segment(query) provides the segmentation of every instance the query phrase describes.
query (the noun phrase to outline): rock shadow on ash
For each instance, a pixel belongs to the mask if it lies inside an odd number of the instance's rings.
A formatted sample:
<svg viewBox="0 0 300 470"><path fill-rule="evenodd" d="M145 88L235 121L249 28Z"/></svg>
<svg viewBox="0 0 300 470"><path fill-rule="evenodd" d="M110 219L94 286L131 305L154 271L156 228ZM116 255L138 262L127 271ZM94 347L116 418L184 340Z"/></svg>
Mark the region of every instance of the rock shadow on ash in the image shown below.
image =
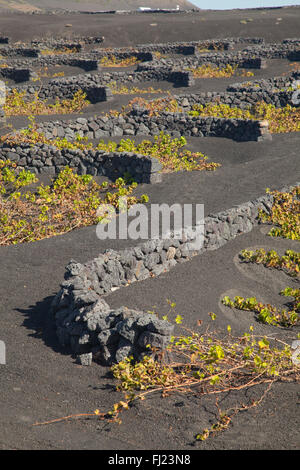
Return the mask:
<svg viewBox="0 0 300 470"><path fill-rule="evenodd" d="M44 341L45 345L51 348L55 351L65 355L71 355L71 350L60 345L56 332L56 328L54 319L50 312L50 307L55 295L47 297L26 309L15 309L20 313L24 314L25 318L23 324L28 330L35 330L29 336L42 339Z"/></svg>

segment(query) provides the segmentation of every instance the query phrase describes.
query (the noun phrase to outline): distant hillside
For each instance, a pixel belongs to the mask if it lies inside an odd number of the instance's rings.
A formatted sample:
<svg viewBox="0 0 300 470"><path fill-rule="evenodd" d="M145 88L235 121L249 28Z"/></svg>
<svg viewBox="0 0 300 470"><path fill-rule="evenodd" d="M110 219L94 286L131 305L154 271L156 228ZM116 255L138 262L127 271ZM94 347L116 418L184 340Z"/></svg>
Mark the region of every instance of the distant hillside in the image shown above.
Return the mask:
<svg viewBox="0 0 300 470"><path fill-rule="evenodd" d="M184 0L0 0L0 9L5 10L11 10L23 12L27 12L35 10L50 10L61 9L77 11L96 11L119 10L136 10L140 7L148 7L158 9L176 9L177 5L183 10L192 9L196 9L197 7L188 1Z"/></svg>

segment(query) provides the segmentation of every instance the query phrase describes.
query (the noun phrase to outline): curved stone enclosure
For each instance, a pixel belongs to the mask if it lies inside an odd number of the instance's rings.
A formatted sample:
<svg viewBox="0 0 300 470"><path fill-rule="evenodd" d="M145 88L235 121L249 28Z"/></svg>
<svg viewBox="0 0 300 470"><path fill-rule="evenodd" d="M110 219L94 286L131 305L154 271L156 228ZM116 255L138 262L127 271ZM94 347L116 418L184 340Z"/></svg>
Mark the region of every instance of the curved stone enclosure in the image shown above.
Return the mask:
<svg viewBox="0 0 300 470"><path fill-rule="evenodd" d="M81 264L72 259L66 268L65 279L52 303L51 312L55 321L59 343L70 348L80 364L91 364L92 357L105 365L110 365L132 355L137 361L153 350L158 356L167 348L174 330L173 325L151 314L126 308L111 309L104 297L116 289L127 286L131 283L157 276L203 252L217 249L240 234L248 232L259 222L258 212L261 207L268 212L272 205L272 196L268 194L257 199L205 218L202 247L194 248L192 236L197 232L193 226L178 238L171 233L161 239L147 241L137 246L118 251L108 250L89 262ZM286 39L279 44L265 44L263 38L233 38L191 42L141 45L134 48L104 50L100 48L83 53L84 45L102 43L105 39L101 36L95 38L76 38L71 42L50 39L44 43L38 41L22 46L10 45L7 37L0 38L0 52L8 64L0 68L0 77L28 83L15 87L30 96L38 92L41 99L70 98L79 90L85 91L92 104L114 98L108 84L113 81L120 85L151 81L169 81L178 86L190 87L195 84L192 72L183 69L209 64L217 66L231 65L250 69L267 67L266 59L300 60L299 39ZM192 105L218 101L245 109L260 100L282 107L291 102L291 85L300 75L295 72L289 76L230 85L225 92L184 94L176 97L181 112L163 112L153 116L145 109L137 107L119 116L100 115L91 117L43 122L38 124L37 131L43 133L46 138L60 137L72 141L77 135L91 140L106 137L155 136L164 131L174 137L187 136L204 137L208 136L225 137L240 141L255 141L272 140L266 121L190 116ZM0 149L0 157L15 162L18 169L26 168L36 173L56 174L67 165L81 174L103 175L113 179L128 173L139 183L155 183L161 181L161 165L155 158L126 152L109 153L92 150L60 150L53 146L41 144L31 146L24 143L17 146L3 144ZM89 72L70 77L53 79L38 85L29 81L35 77L33 67L50 67L55 65L74 66ZM114 72L99 66L100 58L110 54L118 58L137 56L139 63L134 71ZM44 55L40 52L46 47L58 51L68 47L77 51L69 54ZM0 97L0 123L5 120ZM247 44L243 51L234 50L237 44ZM181 57L163 57L158 54L177 54Z"/></svg>
<svg viewBox="0 0 300 470"><path fill-rule="evenodd" d="M157 183L162 181L162 177L161 172L162 166L159 161L155 158L148 156L127 152L108 152L92 150L80 150L58 149L53 146L42 144L29 145L27 144L21 144L16 147L14 145L8 146L6 143L6 147L0 148L0 157L5 160L13 161L16 165L16 170L26 169L37 174L46 174L50 176L57 174L67 165L79 174L89 174L93 176L104 176L114 181L118 178L128 174L138 183Z"/></svg>
<svg viewBox="0 0 300 470"><path fill-rule="evenodd" d="M41 123L38 126L37 131L44 134L48 138L53 138L54 135L71 141L75 139L77 134L88 139L94 139L106 137L127 136L154 136L162 132L169 134L174 137L187 136L185 137L193 136L204 137L211 136L232 138L237 141L250 141L271 140L272 137L268 130L268 126L262 129L261 121L249 119L231 119L212 117L191 116L184 112L170 113L172 112L161 112L158 116L150 115L147 110L140 108L135 108L131 112L115 117L98 116L73 120L50 121Z"/></svg>
<svg viewBox="0 0 300 470"><path fill-rule="evenodd" d="M154 315L127 309L123 307L113 311L105 301L105 295L119 288L128 286L130 283L156 276L168 271L179 263L186 262L193 257L201 254L208 250L215 250L240 234L250 232L259 221L258 213L259 209L269 212L273 203L273 195L267 194L261 197L217 214L208 216L204 220L203 244L197 250L192 243L196 234L195 227L188 229L179 237L169 233L165 238L147 241L137 246L118 251L107 250L89 262L82 264L73 260L66 266L65 279L52 303L51 312L55 320L58 338L62 345L70 347L73 353L78 356L78 361L90 362L92 355L105 365L111 364L131 355L138 359L149 353L148 344L162 352L169 343L174 327L168 322L158 319ZM288 191L292 188L283 188L282 191Z"/></svg>
<svg viewBox="0 0 300 470"><path fill-rule="evenodd" d="M273 200L271 194L267 195L205 218L203 222L202 242L197 248L193 242L197 231L195 226L185 230L179 237L169 233L161 239L149 240L136 246L119 251L107 250L96 258L83 264L71 260L66 268L65 279L51 306L59 341L62 346L69 347L80 364L90 364L93 358L105 365L110 365L132 355L137 360L152 353L157 356L163 353L170 341L175 326L151 314L123 307L111 309L104 297L117 289L135 282L158 276L208 250L215 250L242 233L249 232L259 221L258 212L260 208L270 212ZM209 64L221 67L229 64L240 68L259 69L267 67L266 60L279 58L300 61L299 39L285 39L279 44L266 44L262 38L230 38L199 41L140 45L134 48L96 49L84 52L84 45L103 44L104 38L100 36L58 40L51 38L45 41L34 41L27 45L11 45L7 37L0 37L0 51L6 62L0 69L0 78L26 83L15 87L18 91L25 91L28 97L38 92L41 99L70 98L79 90L84 91L91 102L107 101L113 98L109 85L114 80L118 85L152 81L168 81L179 87L189 87L195 84L192 72L184 69ZM208 136L225 137L240 141L264 141L272 138L266 121L191 116L188 112L196 104L220 102L245 109L262 100L280 107L291 103L293 81L299 78L299 73L293 73L288 76L233 84L224 92L186 94L175 97L181 112L164 112L154 115L137 106L119 116L100 115L91 117L43 122L38 124L37 131L43 133L46 138L60 137L72 141L78 135L89 140L105 137L155 136L163 132L175 137L186 136L204 137ZM36 173L56 174L67 165L81 174L100 175L115 179L127 172L139 183L155 183L161 181L161 164L155 158L126 152L104 152L92 150L80 150L58 149L52 145L36 144L31 146L24 143L17 145L3 144L0 148L0 157L15 162L18 169L26 168ZM65 78L57 78L37 84L30 82L36 77L33 67L50 67L56 65L78 67L88 72ZM112 71L99 65L101 58L112 54L119 59L136 56L139 62L135 70ZM5 121L0 94L0 123ZM234 50L240 44L247 45L243 50ZM54 54L42 53L45 48L53 50ZM55 54L69 48L71 53Z"/></svg>
<svg viewBox="0 0 300 470"><path fill-rule="evenodd" d="M91 52L82 52L82 45L103 42L103 37L94 38L83 38L71 44L79 47L77 53L41 56L39 48L46 46L56 48L70 46L70 42L50 40L45 44L36 42L29 47L24 45L19 47L4 44L1 48L1 53L9 60L9 65L0 69L0 75L13 78L18 81L26 81L35 76L29 66L48 66L59 64L78 66L86 70L96 70L96 72L81 74L71 77L51 79L48 83L37 84L31 83L16 87L20 91L26 91L28 97L37 92L41 99L72 98L77 91L82 90L87 94L87 98L93 103L114 99L108 84L113 81L119 84L144 82L148 80L167 80L179 86L193 86L194 80L191 72L183 70L184 66L195 66L211 63L218 66L230 64L250 68L263 68L266 64L262 62L266 58L291 58L298 61L300 39L285 39L279 44L265 44L261 38L241 38L215 39L185 43L174 43L141 45L134 48L117 48L109 50L98 49ZM299 73L294 73L289 76L232 85L224 93L207 93L177 97L179 104L183 106L183 113L163 113L158 117L149 117L145 111L134 111L118 118L111 118L104 123L102 117L96 117L93 121L78 127L79 122L61 121L44 123L40 125L41 132L73 139L78 131L83 137L94 138L110 136L143 135L155 135L164 130L175 136L219 136L232 138L237 141L246 140L270 140L271 136L265 125L261 126L258 121L192 117L185 113L194 103L203 104L210 101L219 100L234 106L248 107L259 100L263 100L276 106L290 105L292 92L288 89L292 82L299 77ZM98 59L112 53L118 58L137 56L140 61L135 71L115 72L99 68ZM154 52L179 54L182 58L158 57ZM231 50L240 43L249 45L241 51ZM198 55L201 47L207 48L211 52ZM0 119L4 120L2 109Z"/></svg>

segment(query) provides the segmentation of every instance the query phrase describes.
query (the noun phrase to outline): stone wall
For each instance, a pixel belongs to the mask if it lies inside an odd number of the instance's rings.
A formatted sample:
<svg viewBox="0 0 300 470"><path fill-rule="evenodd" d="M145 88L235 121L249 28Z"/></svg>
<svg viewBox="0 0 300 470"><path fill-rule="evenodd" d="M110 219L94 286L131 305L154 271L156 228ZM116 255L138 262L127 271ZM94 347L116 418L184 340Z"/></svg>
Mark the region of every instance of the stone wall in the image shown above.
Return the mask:
<svg viewBox="0 0 300 470"><path fill-rule="evenodd" d="M42 55L38 58L27 59L13 58L6 60L11 66L20 67L35 67L40 68L47 67L51 67L59 65L64 66L68 66L81 68L86 71L95 70L100 70L98 62L98 58L93 54L85 53L67 53L56 55L57 54L46 55Z"/></svg>
<svg viewBox="0 0 300 470"><path fill-rule="evenodd" d="M214 52L210 53L204 53L185 56L183 58L171 57L159 58L145 64L142 63L138 65L137 69L138 71L148 69L155 67L180 68L183 70L189 68L195 69L204 65L210 65L222 68L227 65L236 66L240 68L259 69L267 67L266 61L259 57L253 57L253 54L248 56L242 53L231 53Z"/></svg>
<svg viewBox="0 0 300 470"><path fill-rule="evenodd" d="M288 104L292 104L292 91L281 91L276 93L259 89L259 91L241 92L243 91L233 92L206 92L182 95L174 95L173 98L177 100L179 108L186 112L190 111L194 105L202 105L204 106L209 103L220 103L243 109L251 108L250 107L260 101L275 105L277 107L283 107Z"/></svg>
<svg viewBox="0 0 300 470"><path fill-rule="evenodd" d="M38 132L44 133L47 138L52 138L56 136L63 138L64 137L70 141L74 140L78 134L89 139L96 139L106 137L148 135L157 135L162 131L175 137L186 136L186 137L193 136L204 137L211 136L231 138L238 141L245 141L252 140L256 141L267 140L271 140L271 135L266 124L261 125L261 121L204 117L197 117L191 116L185 113L171 113L163 112L158 116L150 116L148 112L142 109L136 108L129 113L116 117L98 116L85 119L62 121L51 121L40 123L38 128Z"/></svg>
<svg viewBox="0 0 300 470"><path fill-rule="evenodd" d="M259 209L270 212L273 202L273 195L268 194L230 209L204 218L203 243L196 250L192 243L199 232L195 232L195 227L176 237L171 232L161 239L147 241L137 246L118 251L107 250L89 262L81 264L72 259L66 268L65 279L52 303L51 312L55 320L59 341L64 346L69 346L74 354L78 356L78 362L90 361L93 355L106 365L117 362L132 353L138 360L143 352L138 348L146 346L146 342L159 349L165 348L172 333L171 325L166 322L152 323L158 321L155 316L129 310L125 307L115 310L110 309L103 296L121 287L126 287L130 283L156 276L168 271L179 263L186 262L195 256L203 253L208 250L215 250L241 234L250 232L259 221ZM291 190L284 187L284 191Z"/></svg>
<svg viewBox="0 0 300 470"><path fill-rule="evenodd" d="M285 90L291 87L295 81L300 79L300 72L293 72L287 76L281 76L267 79L263 79L243 82L230 85L227 87L227 91L232 92L243 92L241 93L261 92L262 90L270 94L272 93L277 94L281 90Z"/></svg>
<svg viewBox="0 0 300 470"><path fill-rule="evenodd" d="M155 57L155 62L159 62L161 67L198 66L207 63L212 63L219 66L223 66L229 63L243 68L261 68L266 66L262 59L281 58L293 60L299 60L299 46L297 40L285 43L265 44L261 38L230 38L228 39L216 39L197 41L154 44L143 44L135 47L119 48L99 48L83 52L81 43L69 43L69 47L73 45L77 52L65 54L41 55L42 47L21 47L5 46L1 47L2 55L17 62L20 66L49 66L57 64L66 65L74 65L77 59L99 60L106 56L113 55L119 59L135 56L142 62L151 60ZM181 57L159 57L146 55L154 52L158 52L164 55L181 55ZM241 51L234 51L234 45L240 43L249 45ZM60 46L55 40L52 47L50 39L47 46L59 49L65 46L63 42ZM199 52L199 50L208 48L209 52ZM26 57L31 57L30 63Z"/></svg>
<svg viewBox="0 0 300 470"><path fill-rule="evenodd" d="M104 37L100 35L98 36L72 36L72 40L66 37L64 38L62 37L58 39L54 37L46 39L38 40L32 40L31 45L37 48L45 48L61 50L61 49L66 47L71 49L73 44L75 47L79 45L81 49L83 45L90 44L98 44L103 43Z"/></svg>
<svg viewBox="0 0 300 470"><path fill-rule="evenodd" d="M276 59L285 58L291 60L299 60L299 58L292 59L292 57L299 49L299 40L285 40L287 41L280 44L276 43L268 44L262 44L250 45L246 47L243 51L247 54L254 54L258 57L270 59Z"/></svg>
<svg viewBox="0 0 300 470"><path fill-rule="evenodd" d="M242 68L265 68L267 63L257 54L253 59L253 53L246 54L242 52L219 52L213 51L209 53L198 53L196 47L186 46L177 47L177 52L171 51L175 54L185 54L180 57L158 57L152 54L160 48L157 45L153 50L141 52L135 49L127 51L111 50L113 51L97 51L81 53L75 53L41 56L37 59L31 61L18 59L17 63L23 65L48 66L59 65L80 66L80 60L89 60L100 61L103 57L107 57L113 55L118 59L124 59L130 57L137 57L139 63L148 62L147 66L143 67L140 65L137 70L147 69L161 67L159 68L197 67L209 63L219 66L224 66L228 64L235 65ZM161 51L165 51L165 47L161 47ZM166 52L162 52L164 55Z"/></svg>
<svg viewBox="0 0 300 470"><path fill-rule="evenodd" d="M52 121L40 123L37 131L44 134L46 138L52 139L56 137L74 141L78 136L90 139L95 139L110 136L157 135L162 131L174 137L187 136L194 136L203 137L207 136L228 137L238 141L252 140L259 141L272 139L267 122L236 119L196 118L183 113L162 113L158 116L150 116L146 110L136 109L128 115L109 118L105 116L92 117L66 121ZM109 153L104 151L57 148L53 145L40 144L30 145L25 143L16 145L4 143L0 148L0 159L11 160L17 164L17 169L24 168L38 174L47 174L52 176L58 173L67 165L80 174L90 174L94 176L105 176L113 180L128 173L139 183L157 183L162 181L161 165L157 159L137 154L126 152L115 152Z"/></svg>
<svg viewBox="0 0 300 470"><path fill-rule="evenodd" d="M37 92L42 99L68 98L72 98L77 91L81 90L87 93L87 97L92 103L110 100L114 97L108 85L113 82L128 85L136 83L156 80L158 81L167 80L181 87L185 86L188 87L194 85L194 79L191 72L187 72L169 69L158 66L154 67L152 63L149 67L146 61L143 65L143 70L138 72L109 72L80 74L76 76L50 79L48 83L40 85L31 83L27 85L23 85L15 88L20 91L26 91L28 97ZM277 106L283 106L291 101L291 93L290 89L295 80L299 79L300 72L293 72L290 76L244 82L231 85L227 88L227 93L203 93L194 94L189 97L184 95L181 97L190 102L205 104L203 100L207 97L207 101L215 99L219 96L222 102L229 102L242 107L246 103L253 103L260 100L275 104ZM30 69L2 68L4 75L8 76L9 74L16 79L25 80L28 75L31 79L35 76ZM95 66L93 61L85 60L86 68Z"/></svg>
<svg viewBox="0 0 300 470"><path fill-rule="evenodd" d="M27 68L22 68L7 66L9 67L0 67L0 78L3 79L8 79L13 80L17 83L30 81L31 80L37 77L37 76L31 69Z"/></svg>
<svg viewBox="0 0 300 470"><path fill-rule="evenodd" d="M132 72L124 71L113 71L101 69L98 65L97 61L86 59L76 59L76 65L87 70L97 70L97 73L88 73L67 77L54 78L45 83L37 85L32 83L22 86L22 90L26 90L29 95L39 90L39 96L43 97L46 96L54 98L56 93L61 94L61 96L71 96L71 90L86 89L93 87L103 87L108 85L112 82L116 82L119 85L127 85L140 83L150 81L168 81L182 87L193 85L194 81L192 73L184 71L170 69L166 67L152 66L141 71Z"/></svg>
<svg viewBox="0 0 300 470"><path fill-rule="evenodd" d="M82 51L82 45L69 44L69 47L73 49L77 49L77 51L56 54L55 51L62 51L64 46L58 47L60 46L54 46L53 53L49 54L43 54L43 49L39 48L29 48L23 47L15 48L11 46L0 48L1 55L3 55L8 61L9 59L11 65L45 67L57 65L67 65L77 67L81 67L81 64L86 60L99 61L104 57L108 57L112 55L121 60L132 57L137 57L138 61L148 61L153 59L152 53L148 51L140 51L132 48L109 50Z"/></svg>
<svg viewBox="0 0 300 470"><path fill-rule="evenodd" d="M61 345L69 347L76 357L76 361L82 365L90 365L93 359L105 366L109 366L119 362L132 355L137 360L141 360L146 355L152 355L150 347L155 347L158 353L166 349L170 342L174 327L166 321L160 320L154 315L124 307L115 310L111 309L104 299L92 295L81 298L74 296L74 290L70 289L68 293L66 288L63 295L67 307L64 312L61 308L56 312L53 304L58 339ZM86 287L89 283L87 277L82 271L82 280ZM76 267L76 262L72 268L69 264L70 278Z"/></svg>
<svg viewBox="0 0 300 470"><path fill-rule="evenodd" d="M196 117L183 113L175 113L161 112L159 116L150 116L147 111L140 110L136 110L131 114L135 116L136 120L144 126L146 132L148 128L151 135L151 127L156 126L155 132L165 131L176 137L180 136L191 137L189 136L206 137L210 136L215 137L226 137L238 141L252 141L271 140L271 135L268 131L268 127L266 123L261 124L261 121L238 119L232 119L209 117Z"/></svg>
<svg viewBox="0 0 300 470"><path fill-rule="evenodd" d="M187 55L194 54L197 47L213 50L227 50L233 47L234 43L238 41L238 37L236 40L232 38L228 39L217 39L213 39L184 42L173 42L167 43L139 44L131 48L133 52L145 52L159 52L163 54L180 54ZM91 51L93 52L98 53L112 53L118 57L118 54L131 49L129 48L115 48L107 49L104 51L98 48ZM249 42L246 40L247 44Z"/></svg>
<svg viewBox="0 0 300 470"><path fill-rule="evenodd" d="M76 82L75 80L71 82L66 81L65 83L56 82L37 85L33 83L19 86L9 87L8 90L15 89L20 92L26 92L26 99L29 99L37 93L40 99L54 100L58 99L72 99L75 93L79 91L86 93L86 99L92 103L95 103L105 101L109 101L113 99L113 95L110 88L102 85L96 84L95 82L87 80L80 82L81 81Z"/></svg>
<svg viewBox="0 0 300 470"><path fill-rule="evenodd" d="M300 45L300 38L287 38L283 40L282 39L282 44L289 44L296 45L294 44Z"/></svg>
<svg viewBox="0 0 300 470"><path fill-rule="evenodd" d="M126 173L131 175L136 183L156 183L161 182L162 176L160 172L162 167L158 160L149 156L126 152L107 152L95 150L80 150L58 149L53 146L42 144L30 145L26 144L15 146L6 144L0 150L0 158L4 160L10 160L17 164L16 170L25 169L37 174L46 174L50 176L58 174L66 165L73 169L79 174L89 174L95 176L104 176L114 181L119 177L123 177Z"/></svg>
<svg viewBox="0 0 300 470"><path fill-rule="evenodd" d="M87 95L87 99L93 103L112 100L113 96L112 92L108 85L113 82L127 85L150 81L168 81L180 87L188 87L194 85L194 80L191 73L188 72L157 68L140 72L106 72L89 74L89 73L63 78L54 78L45 83L39 84L32 83L12 87L21 92L26 92L28 99L37 92L40 99L47 99L66 98L71 99L77 91L84 91ZM24 81L37 77L30 69L11 68L0 68L0 77L3 69L2 77L11 78L17 81ZM94 61L86 60L84 61L80 60L80 64L88 70L98 66Z"/></svg>
<svg viewBox="0 0 300 470"><path fill-rule="evenodd" d="M19 57L26 57L35 58L39 57L41 51L37 48L27 47L5 46L4 46L0 48L0 50L1 56L10 58Z"/></svg>

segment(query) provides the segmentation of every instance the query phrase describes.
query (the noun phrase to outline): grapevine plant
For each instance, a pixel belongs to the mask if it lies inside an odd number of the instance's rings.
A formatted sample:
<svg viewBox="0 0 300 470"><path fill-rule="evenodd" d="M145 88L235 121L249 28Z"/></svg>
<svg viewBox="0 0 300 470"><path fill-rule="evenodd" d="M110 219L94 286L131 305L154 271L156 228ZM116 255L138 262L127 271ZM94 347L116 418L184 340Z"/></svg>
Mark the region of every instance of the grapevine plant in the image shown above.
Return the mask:
<svg viewBox="0 0 300 470"><path fill-rule="evenodd" d="M154 94L163 93L163 90L159 89L156 89L152 87L141 89L137 87L133 87L129 88L128 87L124 85L118 86L116 82L117 81L111 81L108 85L110 88L113 94L122 95L143 94Z"/></svg>
<svg viewBox="0 0 300 470"><path fill-rule="evenodd" d="M183 170L187 171L198 170L205 170L212 171L221 165L213 162L207 162L208 157L200 152L192 152L188 150L181 150L187 143L185 137L176 138L172 139L170 135L161 132L159 135L154 137L154 142L146 140L143 141L139 144L135 144L135 141L130 139L122 139L119 144L111 141L106 144L102 141L100 141L96 149L114 152L132 152L150 156L156 158L161 162L164 171L178 171Z"/></svg>
<svg viewBox="0 0 300 470"><path fill-rule="evenodd" d="M295 240L300 240L300 187L298 186L287 192L273 191L267 190L273 197L273 203L269 213L260 210L259 214L261 221L274 225L268 235L275 236ZM279 309L269 304L259 303L255 297L244 298L240 296L235 296L233 301L227 295L222 299L222 303L226 306L240 310L249 311L253 311L256 315L258 321L266 324L285 327L289 327L299 324L300 318L300 289L296 288L287 287L279 293L280 295L294 298L289 309ZM255 252L247 250L243 250L240 254L240 258L244 261L262 264L267 267L281 269L291 275L298 277L300 270L300 253L292 250L287 250L282 257L273 249L266 253L264 249L257 249Z"/></svg>
<svg viewBox="0 0 300 470"><path fill-rule="evenodd" d="M252 71L239 70L237 65L231 66L233 65L228 64L224 67L219 67L208 64L204 64L199 67L194 68L190 67L185 69L193 73L194 78L228 78L236 75L249 77L254 75Z"/></svg>
<svg viewBox="0 0 300 470"><path fill-rule="evenodd" d="M136 97L129 102L128 106L123 109L123 112L129 111L133 108L136 107L142 108L148 111L149 116L159 116L161 112L169 112L173 113L178 112L182 112L182 110L179 106L177 100L171 96L166 96L168 97L154 99L149 101L140 97Z"/></svg>
<svg viewBox="0 0 300 470"><path fill-rule="evenodd" d="M218 414L218 420L208 428L202 430L194 436L195 440L200 442L228 429L234 417L240 412L260 405L271 388L276 382L289 381L299 382L299 366L293 362L291 347L283 341L266 336L254 335L252 325L248 331L240 336L233 336L230 324L225 332L221 333L207 327L204 333L200 333L182 326L183 333L172 337L170 343L165 352L161 352L159 360L154 359L158 352L149 348L149 353L140 361L135 361L133 357L129 357L110 367L114 377L117 381L116 391L123 392L124 398L115 403L109 411L101 411L97 409L93 412L66 416L48 421L36 423L34 425L44 425L78 417L94 417L98 419L121 423L120 414L126 410L129 410L135 402L144 400L152 394L159 393L163 399L171 394L197 394L200 406L206 398L215 397ZM221 410L217 397L224 397L231 392L237 394L243 390L265 387L258 398L245 403L238 399L233 408ZM175 323L182 324L182 317L177 315ZM212 321L216 318L215 314L210 314ZM173 301L171 307L177 306ZM169 359L165 361L166 352Z"/></svg>
<svg viewBox="0 0 300 470"><path fill-rule="evenodd" d="M123 139L118 143L109 141L106 145L102 139L96 147L91 143L87 142L87 139L78 135L74 142L70 142L65 138L61 138L47 139L43 133L37 132L33 119L31 117L32 123L28 128L16 133L0 137L0 145L7 144L14 146L24 143L32 145L40 143L50 145L60 149L66 148L72 150L76 149L85 150L102 150L108 152L132 152L156 158L160 161L165 172L201 170L213 171L221 165L218 163L208 162L208 157L200 152L192 152L182 148L188 143L184 137L171 139L171 136L162 132L154 138L154 142L146 140L137 145L133 139Z"/></svg>
<svg viewBox="0 0 300 470"><path fill-rule="evenodd" d="M135 65L139 63L140 62L137 58L136 56L133 56L125 58L118 58L114 55L113 54L106 56L102 57L100 61L99 62L101 66L106 67L127 67Z"/></svg>
<svg viewBox="0 0 300 470"><path fill-rule="evenodd" d="M2 108L7 116L34 115L68 114L77 113L81 111L91 103L86 98L87 94L81 91L82 90L77 91L71 99L61 99L57 98L54 104L49 103L48 100L44 100L39 97L39 91L35 92L32 97L28 97L25 91L18 91L14 88L8 95Z"/></svg>
<svg viewBox="0 0 300 470"><path fill-rule="evenodd" d="M261 120L267 120L269 123L269 131L272 133L282 133L300 131L300 108L293 107L289 104L281 108L276 108L274 105L263 102L259 102L247 109L243 109L235 107L230 107L229 105L221 103L210 103L205 105L195 104L188 113L193 116L214 117L230 119Z"/></svg>
<svg viewBox="0 0 300 470"><path fill-rule="evenodd" d="M262 323L276 326L289 327L299 323L300 303L300 289L286 288L280 292L281 295L286 296L293 296L292 308L290 310L284 309L277 309L276 307L269 304L264 304L260 302L259 303L255 297L246 298L246 299L240 296L235 296L233 301L227 295L222 299L222 303L226 306L240 310L254 312L257 316L257 320Z"/></svg>
<svg viewBox="0 0 300 470"><path fill-rule="evenodd" d="M41 54L45 56L52 55L59 55L70 54L74 54L79 52L78 48L74 47L70 48L71 47L64 46L64 47L52 49L49 48L45 48L41 50Z"/></svg>
<svg viewBox="0 0 300 470"><path fill-rule="evenodd" d="M145 194L138 198L132 195L133 190L137 187L137 183L119 177L114 183L104 182L98 185L91 175L78 175L69 167L64 168L53 181L50 185L39 184L34 190L25 190L25 187L38 182L35 175L26 170L16 171L16 163L0 160L0 245L9 245L18 243L31 242L65 233L80 227L96 224L105 218L105 213L101 218L97 217L97 210L101 204L110 204L118 210L120 197L127 197L128 208L134 204L147 202L148 198Z"/></svg>
<svg viewBox="0 0 300 470"><path fill-rule="evenodd" d="M242 250L240 254L240 258L245 262L251 263L262 264L266 267L281 269L291 276L295 276L299 275L300 269L300 253L292 250L286 250L285 254L281 257L275 250L271 250L267 252L261 248L255 251L247 250Z"/></svg>
<svg viewBox="0 0 300 470"><path fill-rule="evenodd" d="M260 210L259 214L262 222L273 225L273 227L268 234L273 237L281 237L296 240L300 240L300 186L297 186L288 192L271 191L267 188L267 193L270 193L273 197L273 204L270 213Z"/></svg>
<svg viewBox="0 0 300 470"><path fill-rule="evenodd" d="M300 131L300 108L292 106L288 104L286 106L278 108L275 105L260 101L246 109L236 107L216 101L208 103L204 105L198 104L194 104L191 109L187 114L194 117L210 117L232 119L255 120L267 120L269 124L269 131L272 133L283 133ZM131 111L135 106L147 110L149 116L159 116L162 112L179 113L184 112L175 98L171 96L159 98L150 101L139 97L134 98L127 106L123 108L122 112L111 111L110 116L118 116Z"/></svg>

